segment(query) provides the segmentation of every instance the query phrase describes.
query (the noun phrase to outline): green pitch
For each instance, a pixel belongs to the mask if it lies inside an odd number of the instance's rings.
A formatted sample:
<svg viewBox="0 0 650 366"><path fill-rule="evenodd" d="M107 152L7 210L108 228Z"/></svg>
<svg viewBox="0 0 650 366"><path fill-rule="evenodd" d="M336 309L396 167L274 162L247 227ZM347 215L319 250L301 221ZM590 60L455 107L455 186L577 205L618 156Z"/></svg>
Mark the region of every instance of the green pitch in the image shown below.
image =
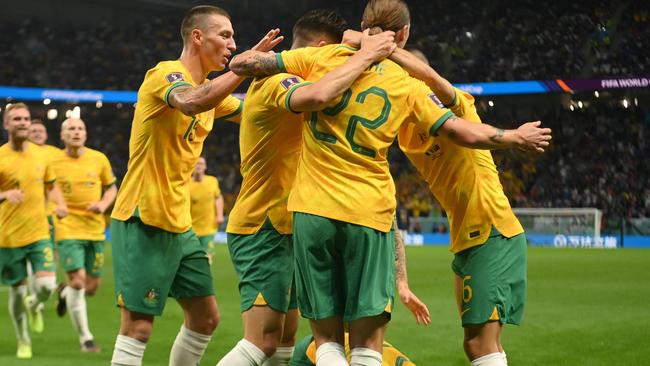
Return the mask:
<svg viewBox="0 0 650 366"><path fill-rule="evenodd" d="M529 252L529 294L524 324L520 327L506 327L502 340L511 365L650 365L648 341L650 334L650 290L649 277L650 250L596 250L531 248ZM413 289L427 304L432 314L432 323L429 327L417 326L404 306L397 307L386 338L420 365L468 365L462 350L462 329L459 325L453 299L450 264L451 254L444 247L412 247L407 250L410 282ZM0 291L0 366L26 365L109 365L114 341L119 327L119 312L114 306L109 245L104 282L97 296L88 299L91 329L103 351L99 354L81 354L69 318L56 318L53 301L47 304L44 334L32 336L34 359L21 362L15 358L15 339L7 310L7 288ZM217 246L213 267L221 318L221 322L203 359L202 365L213 365L242 337L235 275L225 246ZM156 320L153 333L145 354L144 365L167 365L169 351L182 320L182 312L174 301L170 299L162 317ZM307 324L303 323L298 336L308 334Z"/></svg>

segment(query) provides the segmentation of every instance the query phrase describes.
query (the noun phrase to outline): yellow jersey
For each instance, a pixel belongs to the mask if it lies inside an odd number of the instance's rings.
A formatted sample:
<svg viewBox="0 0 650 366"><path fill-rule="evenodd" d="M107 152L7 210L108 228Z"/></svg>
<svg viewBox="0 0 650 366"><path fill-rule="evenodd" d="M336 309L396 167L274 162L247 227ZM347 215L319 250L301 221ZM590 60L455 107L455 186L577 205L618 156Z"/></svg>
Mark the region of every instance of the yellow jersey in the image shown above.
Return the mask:
<svg viewBox="0 0 650 366"><path fill-rule="evenodd" d="M204 175L203 179L197 182L193 179L190 180L191 213L192 219L192 228L197 236L205 236L214 234L218 229L215 225L216 217L216 212L215 201L221 194L218 180L215 176Z"/></svg>
<svg viewBox="0 0 650 366"><path fill-rule="evenodd" d="M396 348L388 342L383 342L382 359L382 366L416 366L413 362ZM316 364L316 346L315 341L312 340L307 349L306 356L310 363L314 365ZM346 341L345 348L346 356L349 362L350 360L350 353L348 335L346 332L345 337ZM301 365L308 363L300 359L300 354L295 356L302 362L295 362Z"/></svg>
<svg viewBox="0 0 650 366"><path fill-rule="evenodd" d="M227 119L240 113L242 104L240 100L231 96L227 97L216 108L191 116L187 116L170 106L168 100L171 90L184 85L196 86L206 80L195 82L180 61L162 61L148 71L138 92L138 99L132 124L129 146L129 159L127 171L118 194L112 218L123 221L127 220L136 213L144 224L156 227L169 232L180 233L188 231L191 227L189 182L195 165L202 150L204 140L212 129L215 118Z"/></svg>
<svg viewBox="0 0 650 366"><path fill-rule="evenodd" d="M50 158L57 155L61 150L61 149L52 145L46 145L48 144L40 145L35 145L35 144L32 146L36 146L44 151L45 153L46 158ZM47 198L46 211L47 216L54 216L54 209L56 208L56 204L50 200L48 199Z"/></svg>
<svg viewBox="0 0 650 366"><path fill-rule="evenodd" d="M309 84L296 76L283 73L264 78L254 80L249 87L244 103L239 138L241 162L240 170L243 178L240 191L235 204L229 215L227 232L237 234L253 234L257 232L268 217L275 229L282 234L292 234L292 217L287 210L287 199L295 177L300 152L302 129L302 114L292 113L289 109L287 95L294 87Z"/></svg>
<svg viewBox="0 0 650 366"><path fill-rule="evenodd" d="M510 237L522 233L523 229L513 212L500 182L497 170L489 150L481 150L462 147L443 137L429 137L426 131L412 125L405 125L400 129L398 138L400 147L427 182L431 191L447 213L450 225L451 251L455 253L485 243L493 225L503 236ZM456 115L466 120L476 123L482 123L474 104L474 97L456 88L456 97L451 108Z"/></svg>
<svg viewBox="0 0 650 366"><path fill-rule="evenodd" d="M105 232L106 224L104 215L91 212L86 209L90 204L101 200L103 193L103 188L112 186L116 180L108 158L102 153L91 148L85 147L82 155L77 158L69 157L64 150L60 150L51 160L52 167L70 214L62 219L55 218L55 240L85 240L100 241L105 239Z"/></svg>
<svg viewBox="0 0 650 366"><path fill-rule="evenodd" d="M13 189L19 189L24 193L23 201L17 205L5 200L0 203L0 248L16 248L25 246L41 240L50 240L49 227L45 210L45 184L55 182L55 176L50 166L50 161L42 149L31 143L27 143L24 151L18 152L13 150L8 143L0 146L0 191L7 191Z"/></svg>
<svg viewBox="0 0 650 366"><path fill-rule="evenodd" d="M306 113L300 158L293 188L289 197L288 211L301 212L368 227L387 233L392 225L396 204L394 183L389 171L387 152L403 123L415 124L420 128L433 134L453 113L447 109L441 108L433 101L431 92L425 84L411 77L397 64L389 60L385 60L368 67L337 102L318 112ZM344 45L329 45L316 48L312 47L288 51L276 54L281 70L300 76L309 81L317 80L346 61L356 50Z"/></svg>

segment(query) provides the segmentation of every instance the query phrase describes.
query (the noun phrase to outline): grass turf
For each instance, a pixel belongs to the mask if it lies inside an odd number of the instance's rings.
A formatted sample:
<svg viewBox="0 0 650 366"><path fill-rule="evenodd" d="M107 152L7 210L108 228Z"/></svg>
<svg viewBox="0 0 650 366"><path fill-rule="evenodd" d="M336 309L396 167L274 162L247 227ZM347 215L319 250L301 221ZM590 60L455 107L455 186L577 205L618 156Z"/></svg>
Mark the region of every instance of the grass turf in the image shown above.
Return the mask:
<svg viewBox="0 0 650 366"><path fill-rule="evenodd" d="M506 327L502 339L511 365L650 365L650 350L648 343L650 332L650 294L649 275L650 250L599 250L531 248L529 252L529 289L526 313L522 327ZM413 289L429 306L433 320L429 327L417 326L410 314L402 305L397 307L386 338L419 365L468 365L462 349L462 332L455 309L450 268L451 254L444 247L409 247L407 251L410 281ZM108 365L119 326L119 311L114 307L110 252L108 245L104 281L97 295L87 300L91 329L103 351L99 354L81 354L69 318L56 318L53 300L47 304L45 318L45 333L32 336L34 358L30 360L15 359L15 339L7 309L7 287L0 292L0 366L22 365ZM222 317L221 322L202 361L202 365L214 365L242 336L236 278L225 246L217 246L213 267L217 297ZM174 301L170 299L162 317L156 319L153 332L145 354L144 365L167 365L169 351L182 320L182 311ZM308 334L307 323L302 322L299 337Z"/></svg>

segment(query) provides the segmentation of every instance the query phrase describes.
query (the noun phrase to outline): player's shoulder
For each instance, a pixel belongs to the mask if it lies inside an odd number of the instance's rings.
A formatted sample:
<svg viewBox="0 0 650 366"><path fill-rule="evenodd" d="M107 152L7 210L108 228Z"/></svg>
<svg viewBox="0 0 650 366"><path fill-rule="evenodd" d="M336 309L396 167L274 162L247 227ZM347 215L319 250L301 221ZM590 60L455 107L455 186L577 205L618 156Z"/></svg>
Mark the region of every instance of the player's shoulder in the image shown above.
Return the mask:
<svg viewBox="0 0 650 366"><path fill-rule="evenodd" d="M218 181L217 177L209 175L205 175L204 178L207 182L212 183L210 184L218 183Z"/></svg>
<svg viewBox="0 0 650 366"><path fill-rule="evenodd" d="M162 82L172 83L182 81L190 82L186 80L185 69L180 60L169 60L158 62L154 67L148 70L145 76L145 82L154 78Z"/></svg>
<svg viewBox="0 0 650 366"><path fill-rule="evenodd" d="M86 147L86 153L88 157L94 160L99 160L103 161L104 159L108 160L107 159L106 155L102 152L98 150L92 148Z"/></svg>

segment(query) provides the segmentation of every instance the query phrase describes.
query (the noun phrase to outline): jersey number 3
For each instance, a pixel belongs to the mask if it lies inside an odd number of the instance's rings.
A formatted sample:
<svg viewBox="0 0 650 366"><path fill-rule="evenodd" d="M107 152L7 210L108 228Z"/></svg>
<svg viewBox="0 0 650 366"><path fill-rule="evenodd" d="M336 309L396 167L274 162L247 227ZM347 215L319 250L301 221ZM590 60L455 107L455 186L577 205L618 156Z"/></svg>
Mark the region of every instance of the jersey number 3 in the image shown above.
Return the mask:
<svg viewBox="0 0 650 366"><path fill-rule="evenodd" d="M368 147L361 146L354 141L354 135L359 124L368 129L375 130L385 123L388 119L391 109L391 104L385 90L381 88L373 86L358 94L355 99L356 103L364 104L367 96L373 94L383 99L384 103L379 116L372 120L359 115L352 115L348 120L346 131L346 138L354 152L374 158L376 155L376 151ZM323 109L322 113L329 116L335 116L346 108L352 98L352 92L349 88L343 94L340 101L334 106ZM335 136L317 130L318 112L312 112L310 122L310 127L316 139L332 144L335 144L337 140Z"/></svg>

